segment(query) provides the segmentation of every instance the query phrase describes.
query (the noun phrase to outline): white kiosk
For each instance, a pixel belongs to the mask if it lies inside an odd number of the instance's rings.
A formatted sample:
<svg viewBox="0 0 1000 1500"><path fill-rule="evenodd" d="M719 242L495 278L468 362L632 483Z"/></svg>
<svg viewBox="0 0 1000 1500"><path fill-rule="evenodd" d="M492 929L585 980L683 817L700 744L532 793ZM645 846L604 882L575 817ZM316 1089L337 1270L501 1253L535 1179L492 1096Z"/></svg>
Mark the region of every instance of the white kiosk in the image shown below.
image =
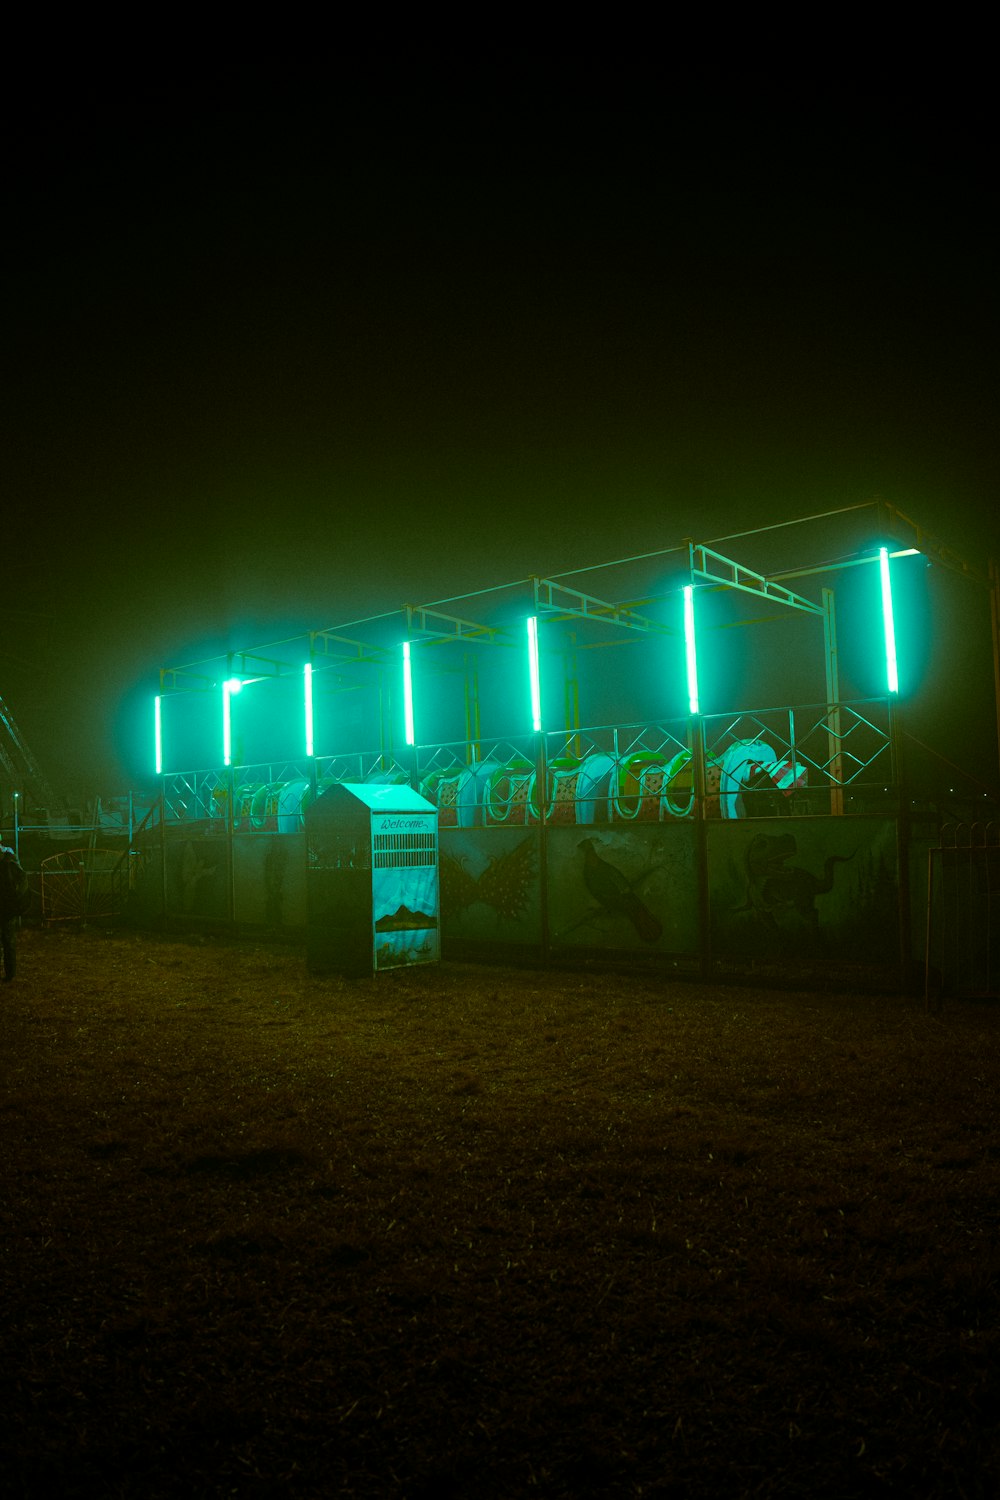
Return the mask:
<svg viewBox="0 0 1000 1500"><path fill-rule="evenodd" d="M328 788L305 812L307 859L307 963L311 972L334 971L354 976L440 959L440 918L438 852L438 809L406 784L341 783Z"/></svg>

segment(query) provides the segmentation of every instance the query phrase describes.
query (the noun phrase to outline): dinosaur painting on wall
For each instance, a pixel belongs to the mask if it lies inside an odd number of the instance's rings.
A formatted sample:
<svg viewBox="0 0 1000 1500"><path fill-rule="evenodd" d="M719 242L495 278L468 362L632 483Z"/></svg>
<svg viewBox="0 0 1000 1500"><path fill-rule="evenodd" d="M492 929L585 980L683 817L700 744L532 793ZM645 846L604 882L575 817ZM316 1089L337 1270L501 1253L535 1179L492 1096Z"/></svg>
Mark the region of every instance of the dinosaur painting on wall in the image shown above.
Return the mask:
<svg viewBox="0 0 1000 1500"><path fill-rule="evenodd" d="M895 831L890 821L873 818L795 820L794 831L787 825L730 825L724 830L713 830L709 858L712 947L719 955L779 958L785 955L881 961L891 960L897 940Z"/></svg>
<svg viewBox="0 0 1000 1500"><path fill-rule="evenodd" d="M824 860L822 877L796 863L789 863L799 852L794 834L784 832L779 834L759 833L751 839L746 855L746 902L736 911L752 911L766 924L776 929L790 919L818 930L820 918L816 897L832 893L836 866L852 859L854 855L829 854Z"/></svg>

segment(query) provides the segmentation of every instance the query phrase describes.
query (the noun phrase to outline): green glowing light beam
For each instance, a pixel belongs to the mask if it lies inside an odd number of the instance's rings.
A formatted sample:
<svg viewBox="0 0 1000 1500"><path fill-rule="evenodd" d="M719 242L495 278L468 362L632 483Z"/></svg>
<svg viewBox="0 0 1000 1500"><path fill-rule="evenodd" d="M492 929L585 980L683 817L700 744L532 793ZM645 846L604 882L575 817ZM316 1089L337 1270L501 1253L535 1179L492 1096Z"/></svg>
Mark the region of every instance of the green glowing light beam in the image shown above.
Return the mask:
<svg viewBox="0 0 1000 1500"><path fill-rule="evenodd" d="M898 694L898 676L895 631L891 586L888 547L882 546L879 550L882 607L887 681L888 691L892 694Z"/></svg>
<svg viewBox="0 0 1000 1500"><path fill-rule="evenodd" d="M684 606L684 627L688 697L690 714L696 715L700 712L699 699L694 602L694 592L692 584L683 588Z"/></svg>
<svg viewBox="0 0 1000 1500"><path fill-rule="evenodd" d="M237 678L230 678L223 683L223 763L226 768L232 765L232 725L231 702L232 696L240 692L243 685L241 680Z"/></svg>
<svg viewBox="0 0 1000 1500"><path fill-rule="evenodd" d="M304 713L305 755L311 759L314 755L314 722L313 699L313 671L312 664L307 662L304 666Z"/></svg>
<svg viewBox="0 0 1000 1500"><path fill-rule="evenodd" d="M528 617L527 623L528 653L532 728L534 732L541 732L541 722L540 673L537 617Z"/></svg>
<svg viewBox="0 0 1000 1500"><path fill-rule="evenodd" d="M410 642L404 640L402 649L403 655L403 674L405 741L408 746L412 747L415 743L415 731L412 674Z"/></svg>

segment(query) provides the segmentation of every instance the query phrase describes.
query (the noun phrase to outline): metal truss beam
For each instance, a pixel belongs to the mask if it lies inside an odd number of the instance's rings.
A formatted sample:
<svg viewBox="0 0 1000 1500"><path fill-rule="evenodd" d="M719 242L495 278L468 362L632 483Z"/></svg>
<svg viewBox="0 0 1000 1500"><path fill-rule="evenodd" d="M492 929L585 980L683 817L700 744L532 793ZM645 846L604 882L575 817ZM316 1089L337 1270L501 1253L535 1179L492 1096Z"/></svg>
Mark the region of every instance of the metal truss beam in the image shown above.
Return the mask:
<svg viewBox="0 0 1000 1500"><path fill-rule="evenodd" d="M373 646L368 643L327 630L310 632L310 650L312 655L318 654L329 657L338 662L346 664L365 664L383 666L391 662L394 654L386 648Z"/></svg>
<svg viewBox="0 0 1000 1500"><path fill-rule="evenodd" d="M612 604L557 581L536 577L530 579L534 589L536 611L551 612L557 620L590 619L606 624L611 624L643 634L674 635L679 633L663 623L645 617L628 604Z"/></svg>
<svg viewBox="0 0 1000 1500"><path fill-rule="evenodd" d="M421 644L430 644L451 640L487 640L490 644L505 633L498 627L491 627L442 612L427 606L405 605L404 612L408 636L415 631L425 632Z"/></svg>
<svg viewBox="0 0 1000 1500"><path fill-rule="evenodd" d="M227 658L231 672L242 677L278 677L286 673L301 672L301 667L296 667L289 663L250 652L234 652Z"/></svg>
<svg viewBox="0 0 1000 1500"><path fill-rule="evenodd" d="M190 667L181 666L160 669L160 686L161 692L169 690L185 691L184 685L179 685L178 679L193 679L196 686L205 689L211 689L218 685L218 677L211 677L204 673L195 672Z"/></svg>
<svg viewBox="0 0 1000 1500"><path fill-rule="evenodd" d="M920 553L928 560L989 588L991 582L989 560L985 567L970 561L946 545L894 507L880 501L876 507L877 520L874 524L875 533L890 547L890 559ZM781 579L832 574L850 568L875 564L878 560L877 548L873 543L864 553L775 573L771 578ZM890 546L894 541L899 545L894 549Z"/></svg>
<svg viewBox="0 0 1000 1500"><path fill-rule="evenodd" d="M821 617L825 614L822 605L798 595L780 583L726 557L701 544L690 542L689 547L690 575L711 583L768 599L783 606Z"/></svg>
<svg viewBox="0 0 1000 1500"><path fill-rule="evenodd" d="M301 670L288 663L247 651L231 653L223 666L221 661L217 672L213 675L184 666L160 668L160 691L173 690L183 691L190 685L196 689L209 690L217 688L224 679L231 676L257 680L267 677L275 677Z"/></svg>
<svg viewBox="0 0 1000 1500"><path fill-rule="evenodd" d="M885 528L897 539L902 540L929 559L986 585L990 583L989 570L966 559L890 504L880 501L877 506L881 518L885 517Z"/></svg>

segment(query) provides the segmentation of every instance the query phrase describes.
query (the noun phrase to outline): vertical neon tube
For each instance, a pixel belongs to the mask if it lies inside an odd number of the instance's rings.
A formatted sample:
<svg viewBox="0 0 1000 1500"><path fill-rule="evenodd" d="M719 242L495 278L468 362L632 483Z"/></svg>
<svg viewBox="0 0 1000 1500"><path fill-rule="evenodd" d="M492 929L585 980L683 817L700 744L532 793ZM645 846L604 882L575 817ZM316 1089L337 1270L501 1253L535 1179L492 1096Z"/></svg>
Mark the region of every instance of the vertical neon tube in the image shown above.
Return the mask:
<svg viewBox="0 0 1000 1500"><path fill-rule="evenodd" d="M700 712L699 699L693 585L688 585L683 588L684 604L684 627L686 660L687 686L690 714L695 715Z"/></svg>
<svg viewBox="0 0 1000 1500"><path fill-rule="evenodd" d="M894 620L890 577L888 549L884 546L879 548L879 555L886 667L888 691L893 694L898 693L898 677Z"/></svg>
<svg viewBox="0 0 1000 1500"><path fill-rule="evenodd" d="M239 679L233 678L223 682L223 765L228 768L232 762L231 705L231 697L242 689L242 683Z"/></svg>
<svg viewBox="0 0 1000 1500"><path fill-rule="evenodd" d="M314 725L313 702L313 672L312 663L305 663L304 668L304 716L305 738L305 753L308 758L314 757Z"/></svg>
<svg viewBox="0 0 1000 1500"><path fill-rule="evenodd" d="M223 685L223 764L228 768L231 764L231 707L230 703L231 687L230 681L225 681Z"/></svg>
<svg viewBox="0 0 1000 1500"><path fill-rule="evenodd" d="M162 704L161 695L156 695L154 702L154 742L155 772L158 776L162 774L163 768L162 739Z"/></svg>
<svg viewBox="0 0 1000 1500"><path fill-rule="evenodd" d="M528 649L532 727L534 732L540 732L541 725L540 677L537 617L528 617L527 622Z"/></svg>
<svg viewBox="0 0 1000 1500"><path fill-rule="evenodd" d="M404 641L403 646L403 673L405 740L406 744L412 747L415 743L414 715L410 645L410 641Z"/></svg>

